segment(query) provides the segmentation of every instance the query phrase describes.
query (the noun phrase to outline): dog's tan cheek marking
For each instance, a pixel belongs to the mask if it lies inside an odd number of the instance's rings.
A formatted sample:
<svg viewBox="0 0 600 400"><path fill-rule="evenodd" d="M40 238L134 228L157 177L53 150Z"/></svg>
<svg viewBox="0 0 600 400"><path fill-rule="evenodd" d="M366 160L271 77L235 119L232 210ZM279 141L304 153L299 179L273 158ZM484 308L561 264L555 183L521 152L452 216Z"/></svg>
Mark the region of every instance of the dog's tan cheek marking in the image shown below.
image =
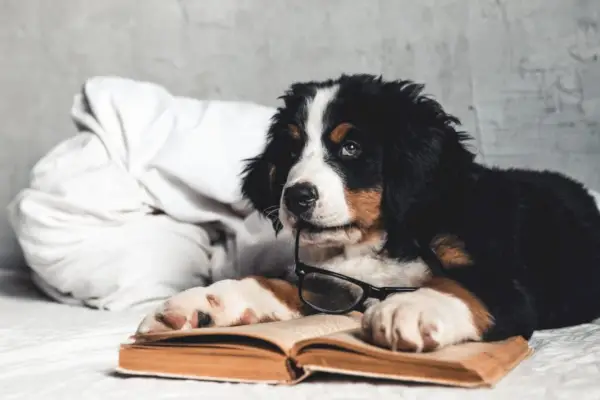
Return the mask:
<svg viewBox="0 0 600 400"><path fill-rule="evenodd" d="M466 267L471 265L474 263L465 248L465 244L457 237L453 235L438 235L431 241L431 246L443 266L448 269Z"/></svg>
<svg viewBox="0 0 600 400"><path fill-rule="evenodd" d="M352 127L352 125L348 123L342 123L332 130L330 134L330 140L334 143L338 144L342 142L348 132Z"/></svg>
<svg viewBox="0 0 600 400"><path fill-rule="evenodd" d="M272 295L289 309L294 312L299 312L303 313L305 307L299 296L298 289L296 286L286 281L280 279L268 278L257 276L253 276L245 279L253 279L264 289L272 293Z"/></svg>
<svg viewBox="0 0 600 400"><path fill-rule="evenodd" d="M372 190L364 190L354 191L345 189L345 198L350 213L351 219L363 228L368 228L372 226L380 219L381 213L381 191L376 189Z"/></svg>
<svg viewBox="0 0 600 400"><path fill-rule="evenodd" d="M473 294L454 281L446 278L434 277L424 285L424 286L442 293L451 295L459 299L468 307L471 312L474 325L480 336L492 327L493 323L493 319L485 305Z"/></svg>

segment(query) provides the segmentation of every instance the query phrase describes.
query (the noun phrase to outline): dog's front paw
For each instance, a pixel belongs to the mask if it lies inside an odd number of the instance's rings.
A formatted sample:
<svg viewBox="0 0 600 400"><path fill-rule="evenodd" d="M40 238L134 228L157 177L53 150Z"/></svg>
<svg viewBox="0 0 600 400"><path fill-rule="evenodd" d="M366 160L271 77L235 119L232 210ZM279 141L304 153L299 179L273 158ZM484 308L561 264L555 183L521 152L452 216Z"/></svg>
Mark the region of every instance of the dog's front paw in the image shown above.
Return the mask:
<svg viewBox="0 0 600 400"><path fill-rule="evenodd" d="M209 327L222 327L251 324L260 322L292 319L300 316L299 300L288 297L295 294L296 290L287 290L286 282L261 278L247 278L240 280L225 280L217 282L207 287L198 287L186 290L172 297L143 319L137 330L138 334Z"/></svg>
<svg viewBox="0 0 600 400"><path fill-rule="evenodd" d="M446 346L469 340L481 340L481 335L473 321L473 317L470 309L463 301L456 297L428 288L423 288L414 292L392 295L385 300L370 307L363 316L362 327L364 335L378 346L394 350L421 352L434 350Z"/></svg>

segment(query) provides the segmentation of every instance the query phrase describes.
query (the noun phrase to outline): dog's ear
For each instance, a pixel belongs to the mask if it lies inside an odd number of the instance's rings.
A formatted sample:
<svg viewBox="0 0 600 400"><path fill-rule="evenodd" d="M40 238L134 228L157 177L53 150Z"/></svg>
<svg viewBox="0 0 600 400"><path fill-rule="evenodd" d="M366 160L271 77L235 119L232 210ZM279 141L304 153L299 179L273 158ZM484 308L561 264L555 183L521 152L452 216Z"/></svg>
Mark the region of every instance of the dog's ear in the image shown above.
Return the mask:
<svg viewBox="0 0 600 400"><path fill-rule="evenodd" d="M398 138L386 144L383 153L383 188L382 209L387 219L396 223L403 223L409 210L425 196L429 185L433 179L434 171L438 167L442 145L442 141L439 135L420 132L412 132L413 139L405 137L403 141ZM409 126L404 128L410 130L415 129ZM428 140L422 140L427 136Z"/></svg>
<svg viewBox="0 0 600 400"><path fill-rule="evenodd" d="M410 214L439 197L439 190L452 185L455 178L463 172L465 167L472 163L473 156L461 143L469 137L454 128L461 123L457 118L445 112L441 105L433 99L421 94L423 86L406 81L397 83L393 88L393 93L388 95L388 105L395 108L397 113L401 114L401 122L386 133L383 154L383 189L382 210L388 220L395 224L406 224Z"/></svg>
<svg viewBox="0 0 600 400"><path fill-rule="evenodd" d="M277 210L279 200L279 196L274 190L274 166L268 162L264 153L256 157L248 160L246 167L243 172L242 177L242 195L249 200L254 208L264 216L270 219L277 233L280 229L281 225L279 222Z"/></svg>

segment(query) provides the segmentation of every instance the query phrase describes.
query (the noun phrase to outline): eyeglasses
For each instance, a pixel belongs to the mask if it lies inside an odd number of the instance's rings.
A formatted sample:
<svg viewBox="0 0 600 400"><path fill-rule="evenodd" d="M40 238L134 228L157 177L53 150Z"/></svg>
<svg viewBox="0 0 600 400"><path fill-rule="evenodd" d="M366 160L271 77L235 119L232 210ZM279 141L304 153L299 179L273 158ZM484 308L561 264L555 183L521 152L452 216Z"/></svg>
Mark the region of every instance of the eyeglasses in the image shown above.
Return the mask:
<svg viewBox="0 0 600 400"><path fill-rule="evenodd" d="M376 287L356 279L337 273L305 264L299 258L299 250L300 228L296 234L295 249L295 272L299 279L298 283L300 298L306 305L319 312L330 314L345 314L355 310L363 311L365 301L370 298L382 301L391 294L416 291L417 287Z"/></svg>

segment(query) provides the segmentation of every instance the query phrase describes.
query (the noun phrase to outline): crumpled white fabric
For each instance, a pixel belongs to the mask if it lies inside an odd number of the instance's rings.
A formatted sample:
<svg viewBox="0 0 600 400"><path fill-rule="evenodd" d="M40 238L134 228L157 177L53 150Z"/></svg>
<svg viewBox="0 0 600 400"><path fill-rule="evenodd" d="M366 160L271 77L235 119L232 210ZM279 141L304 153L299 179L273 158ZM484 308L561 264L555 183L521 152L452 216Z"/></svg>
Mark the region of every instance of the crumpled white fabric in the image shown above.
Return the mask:
<svg viewBox="0 0 600 400"><path fill-rule="evenodd" d="M20 192L8 207L10 220L37 286L59 301L112 310L124 309L162 299L187 288L238 274L236 268L242 260L246 267L255 257L259 268L265 270L263 246L268 246L276 240L269 222L261 218L243 202L240 190L240 176L245 159L257 155L264 146L265 132L275 109L248 102L202 101L172 95L159 85L117 77L94 77L85 83L81 92L75 96L71 113L80 133L59 144L37 163L32 172L29 186ZM286 263L277 256L285 257L287 247L277 246L269 258L272 263ZM152 215L155 208L164 211L165 215ZM214 241L224 235L226 240Z"/></svg>
<svg viewBox="0 0 600 400"><path fill-rule="evenodd" d="M600 210L600 193L596 191L592 190L589 190L589 191L594 198Z"/></svg>

